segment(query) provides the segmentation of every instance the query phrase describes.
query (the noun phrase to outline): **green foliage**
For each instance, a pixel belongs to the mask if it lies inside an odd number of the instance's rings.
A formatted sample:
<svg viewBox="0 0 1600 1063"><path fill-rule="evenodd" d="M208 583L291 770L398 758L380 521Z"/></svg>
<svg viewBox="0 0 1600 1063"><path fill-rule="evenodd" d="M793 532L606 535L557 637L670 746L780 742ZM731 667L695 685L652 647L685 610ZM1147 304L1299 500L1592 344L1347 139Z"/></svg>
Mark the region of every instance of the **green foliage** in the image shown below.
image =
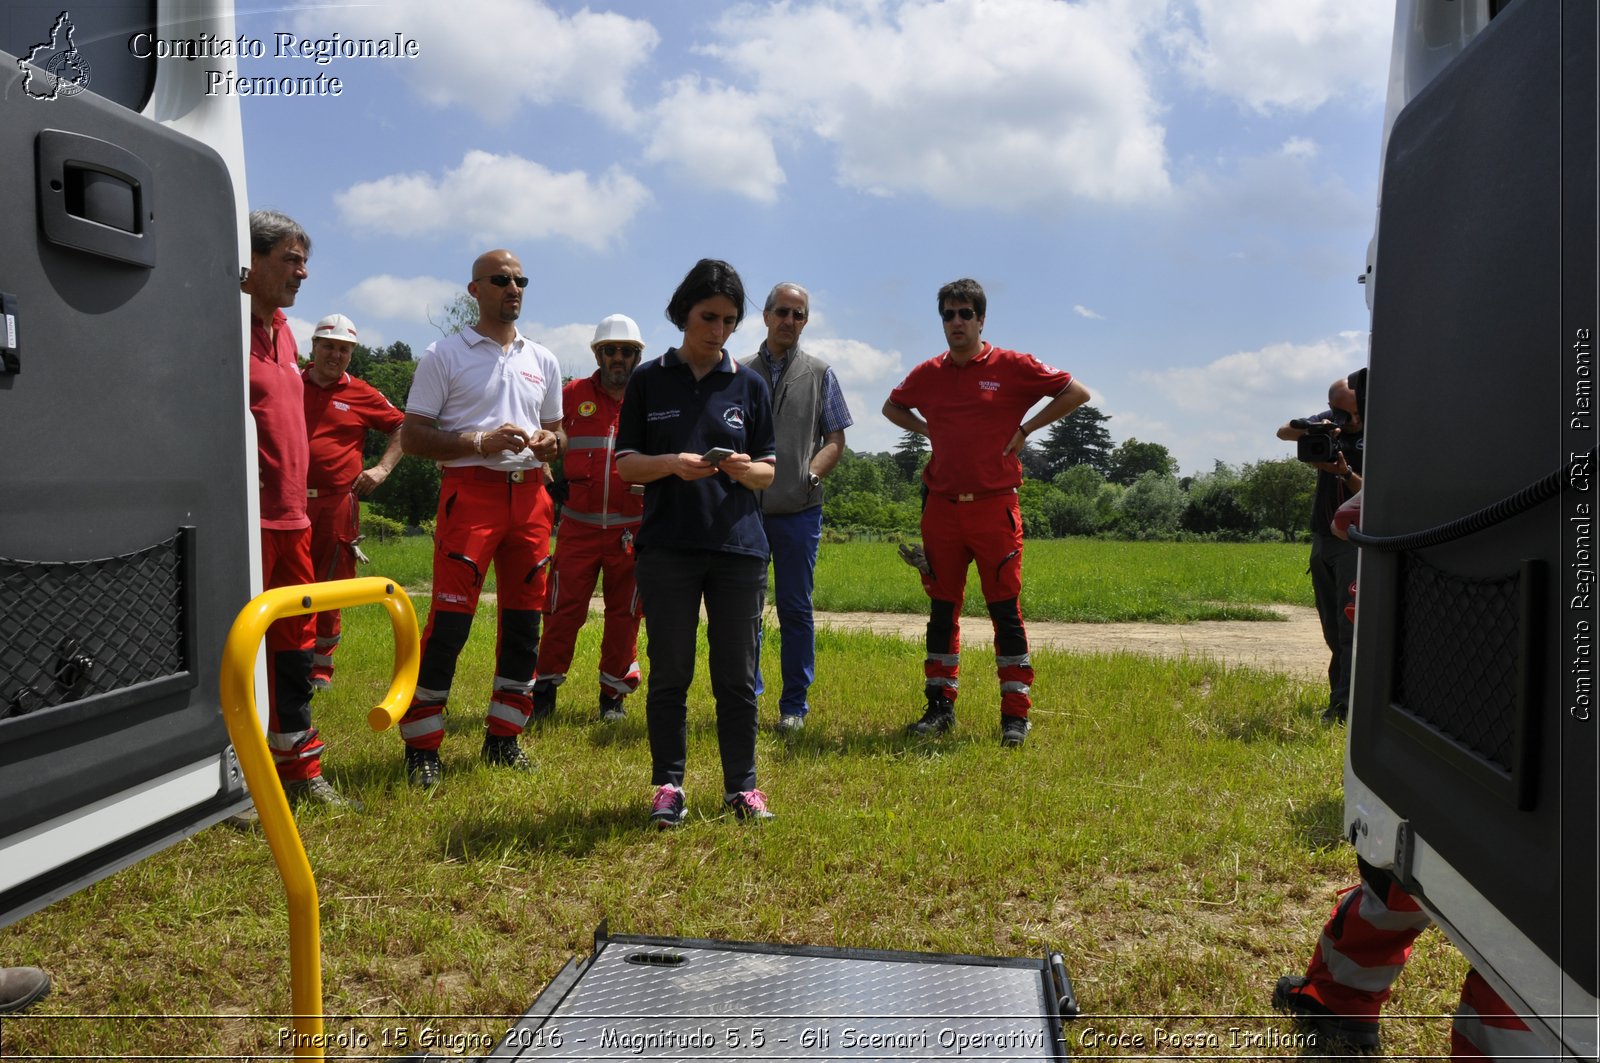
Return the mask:
<svg viewBox="0 0 1600 1063"><path fill-rule="evenodd" d="M926 456L931 456L931 448L927 437L918 432L907 430L901 436L893 453L895 463L903 480L911 481L924 465Z"/></svg>
<svg viewBox="0 0 1600 1063"><path fill-rule="evenodd" d="M1092 405L1086 403L1076 409L1073 413L1050 426L1049 433L1041 448L1048 469L1047 476L1053 478L1073 466L1085 465L1104 475L1110 469L1110 458L1113 447L1109 431L1103 426L1111 419Z"/></svg>
<svg viewBox="0 0 1600 1063"><path fill-rule="evenodd" d="M1104 475L1096 468L1089 464L1079 464L1071 466L1056 474L1052 481L1053 485L1068 495L1093 500L1098 494L1101 486L1106 483Z"/></svg>
<svg viewBox="0 0 1600 1063"><path fill-rule="evenodd" d="M1138 539L1170 538L1177 530L1186 503L1185 494L1171 475L1156 471L1144 472L1123 494L1120 504L1122 527Z"/></svg>
<svg viewBox="0 0 1600 1063"><path fill-rule="evenodd" d="M1247 464L1242 477L1241 498L1265 525L1278 530L1286 541L1292 541L1297 530L1304 527L1308 520L1316 483L1316 471L1306 464L1291 458Z"/></svg>
<svg viewBox="0 0 1600 1063"><path fill-rule="evenodd" d="M1115 448L1110 455L1107 477L1110 481L1125 486L1130 486L1144 474L1153 471L1175 477L1178 470L1176 459L1172 458L1166 447L1157 443L1141 442L1131 436L1127 441Z"/></svg>
<svg viewBox="0 0 1600 1063"><path fill-rule="evenodd" d="M1253 537L1260 528L1259 522L1244 499L1243 483L1238 471L1218 460L1212 473L1194 478L1187 490L1187 503L1180 523L1185 531L1215 536L1225 540L1241 540Z"/></svg>
<svg viewBox="0 0 1600 1063"><path fill-rule="evenodd" d="M374 512L369 509L364 509L360 523L361 534L370 540L380 543L388 541L389 539L402 537L405 533L405 526L399 522Z"/></svg>

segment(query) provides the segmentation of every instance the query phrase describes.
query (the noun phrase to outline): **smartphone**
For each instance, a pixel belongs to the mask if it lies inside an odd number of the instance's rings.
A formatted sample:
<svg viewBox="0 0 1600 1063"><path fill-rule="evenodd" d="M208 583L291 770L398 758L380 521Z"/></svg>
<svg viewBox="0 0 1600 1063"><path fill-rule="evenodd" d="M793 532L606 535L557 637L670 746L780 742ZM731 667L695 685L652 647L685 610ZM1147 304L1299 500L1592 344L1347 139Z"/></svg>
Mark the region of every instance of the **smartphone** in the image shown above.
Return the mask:
<svg viewBox="0 0 1600 1063"><path fill-rule="evenodd" d="M732 456L734 451L725 447L717 447L707 451L701 458L710 465L717 465Z"/></svg>

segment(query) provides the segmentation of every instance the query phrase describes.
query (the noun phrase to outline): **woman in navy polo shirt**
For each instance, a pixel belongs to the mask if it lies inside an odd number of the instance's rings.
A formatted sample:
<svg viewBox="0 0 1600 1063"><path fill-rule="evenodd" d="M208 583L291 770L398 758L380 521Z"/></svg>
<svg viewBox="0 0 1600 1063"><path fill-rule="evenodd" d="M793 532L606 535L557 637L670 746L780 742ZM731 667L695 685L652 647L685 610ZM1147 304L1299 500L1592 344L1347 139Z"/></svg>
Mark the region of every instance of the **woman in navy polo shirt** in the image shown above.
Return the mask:
<svg viewBox="0 0 1600 1063"><path fill-rule="evenodd" d="M687 692L693 678L700 605L704 600L726 805L742 821L770 818L765 796L756 786L757 707L754 689L758 632L765 600L768 548L756 492L771 485L775 471L775 442L768 387L762 377L739 366L723 347L742 319L746 300L740 277L726 261L703 259L690 270L671 298L666 314L683 333L682 345L639 367L630 379L621 412L616 445L618 473L626 481L646 484L644 517L636 541L636 576L648 637L649 672L646 711L655 792L650 820L661 830L681 824L686 814L683 786L687 744ZM718 448L732 453L712 463L702 456Z"/></svg>

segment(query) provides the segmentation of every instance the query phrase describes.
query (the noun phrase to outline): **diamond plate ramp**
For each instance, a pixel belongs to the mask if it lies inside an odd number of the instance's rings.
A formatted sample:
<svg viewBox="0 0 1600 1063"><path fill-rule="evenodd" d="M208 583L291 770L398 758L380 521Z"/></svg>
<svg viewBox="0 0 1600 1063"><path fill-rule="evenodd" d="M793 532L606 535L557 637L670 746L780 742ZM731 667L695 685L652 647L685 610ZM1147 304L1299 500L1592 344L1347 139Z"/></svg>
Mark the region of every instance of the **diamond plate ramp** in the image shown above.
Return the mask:
<svg viewBox="0 0 1600 1063"><path fill-rule="evenodd" d="M596 933L595 953L586 961L572 960L489 1056L490 1060L715 1059L894 1061L952 1058L1025 1061L1066 1059L1061 1023L1078 1011L1058 954L1032 960L648 937L608 936L603 925Z"/></svg>

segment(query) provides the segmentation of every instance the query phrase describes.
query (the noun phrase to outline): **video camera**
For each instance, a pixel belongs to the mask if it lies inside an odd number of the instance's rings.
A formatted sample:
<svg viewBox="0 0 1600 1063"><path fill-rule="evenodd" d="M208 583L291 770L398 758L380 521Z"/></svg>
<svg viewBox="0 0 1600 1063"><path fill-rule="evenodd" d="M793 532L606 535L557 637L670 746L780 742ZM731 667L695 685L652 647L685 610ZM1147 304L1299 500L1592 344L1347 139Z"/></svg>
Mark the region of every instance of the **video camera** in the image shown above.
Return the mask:
<svg viewBox="0 0 1600 1063"><path fill-rule="evenodd" d="M1346 439L1338 432L1342 426L1339 422L1328 420L1310 421L1301 417L1289 421L1289 426L1307 433L1297 440L1297 459L1302 462L1314 464L1334 462L1340 453L1344 453L1348 458L1354 454L1358 445L1355 441Z"/></svg>

